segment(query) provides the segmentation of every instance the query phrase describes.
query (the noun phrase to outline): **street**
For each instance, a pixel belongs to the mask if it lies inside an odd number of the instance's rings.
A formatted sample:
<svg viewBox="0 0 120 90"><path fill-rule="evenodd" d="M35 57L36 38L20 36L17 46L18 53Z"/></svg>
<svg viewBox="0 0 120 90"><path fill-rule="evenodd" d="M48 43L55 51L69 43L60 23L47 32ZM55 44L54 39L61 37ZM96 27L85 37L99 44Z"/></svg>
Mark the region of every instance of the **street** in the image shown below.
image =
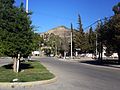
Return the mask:
<svg viewBox="0 0 120 90"><path fill-rule="evenodd" d="M39 59L41 63L46 67L53 73L57 76L57 81L53 83L49 84L41 85L37 85L29 87L30 86L23 87L5 88L0 88L0 90L119 90L120 88L120 70L110 69L109 68L95 67L87 65L82 64L77 62L68 62L62 61L52 58L37 58L38 61Z"/></svg>

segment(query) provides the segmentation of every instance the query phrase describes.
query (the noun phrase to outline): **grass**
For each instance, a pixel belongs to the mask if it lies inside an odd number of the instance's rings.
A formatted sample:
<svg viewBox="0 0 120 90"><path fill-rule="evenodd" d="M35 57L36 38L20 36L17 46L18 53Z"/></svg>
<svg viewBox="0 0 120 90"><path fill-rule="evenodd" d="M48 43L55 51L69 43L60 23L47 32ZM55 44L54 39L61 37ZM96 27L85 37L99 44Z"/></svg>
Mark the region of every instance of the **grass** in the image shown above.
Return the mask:
<svg viewBox="0 0 120 90"><path fill-rule="evenodd" d="M12 64L7 65L0 67L0 82L13 82L13 79L18 79L18 82L28 82L35 81L48 80L54 78L54 75L47 70L40 62L35 61L33 62L27 62L21 63L20 67L21 69L22 70L18 73L13 72L12 68Z"/></svg>

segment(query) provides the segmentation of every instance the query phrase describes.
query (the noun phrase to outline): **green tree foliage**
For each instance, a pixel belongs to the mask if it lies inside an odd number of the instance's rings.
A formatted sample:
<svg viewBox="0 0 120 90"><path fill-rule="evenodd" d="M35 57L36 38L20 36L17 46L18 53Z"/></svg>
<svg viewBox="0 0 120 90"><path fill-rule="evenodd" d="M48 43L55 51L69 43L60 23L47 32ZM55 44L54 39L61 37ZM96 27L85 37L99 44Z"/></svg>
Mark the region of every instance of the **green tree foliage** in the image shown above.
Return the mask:
<svg viewBox="0 0 120 90"><path fill-rule="evenodd" d="M34 34L33 43L33 50L40 50L40 47L42 47L42 45L44 42L44 40L42 36L41 36L37 33Z"/></svg>
<svg viewBox="0 0 120 90"><path fill-rule="evenodd" d="M115 13L116 14L109 19L110 20L105 19L105 22L101 24L100 28L99 28L98 32L99 38L98 36L99 43L100 41L102 45L100 46L103 46L103 44L107 46L107 50L108 48L110 52L110 50L115 51L118 53L119 59L119 63L120 61L120 13L116 11L115 7L114 5L113 10ZM119 6L119 2L118 5L116 6Z"/></svg>
<svg viewBox="0 0 120 90"><path fill-rule="evenodd" d="M13 5L14 1L12 0L0 0L0 54L1 56L4 55L5 49L6 48L8 47L6 45L5 47L6 35L8 35L8 32L6 32L7 27L6 26L8 22L8 15L9 11L7 10L11 10L12 7L13 9Z"/></svg>
<svg viewBox="0 0 120 90"><path fill-rule="evenodd" d="M79 27L78 30L74 30L73 33L73 44L74 44L76 49L80 49L82 51L80 52L85 52L94 53L95 51L95 43L96 37L95 33L92 28L92 26L89 30L89 32L84 32L82 26L81 18L79 14L78 16L78 23Z"/></svg>
<svg viewBox="0 0 120 90"><path fill-rule="evenodd" d="M49 52L55 55L59 54L61 49L61 38L57 35L55 35L52 33L48 35L46 40L44 41L46 41L45 44L46 42L45 46L51 47L51 52Z"/></svg>
<svg viewBox="0 0 120 90"><path fill-rule="evenodd" d="M103 39L104 36L103 31L104 33L103 26L102 20L101 22L99 19L98 24L96 28L97 40L97 48L99 56L99 58L97 59L102 60L102 55L103 49L103 45L104 37Z"/></svg>
<svg viewBox="0 0 120 90"><path fill-rule="evenodd" d="M62 40L61 45L61 53L63 54L64 58L65 59L68 52L69 52L69 47L70 49L69 45L70 41L69 39L71 38L67 37L66 38L66 33L64 33L64 37L60 40Z"/></svg>
<svg viewBox="0 0 120 90"><path fill-rule="evenodd" d="M66 37L65 33L63 38L62 39L62 43L61 41L62 46L62 50L66 52L70 51L69 50L69 41L70 41L68 37Z"/></svg>
<svg viewBox="0 0 120 90"><path fill-rule="evenodd" d="M33 30L33 26L30 24L32 23L30 19L30 15L29 17L28 15L23 7L23 5L22 3L20 7L18 7L14 6L14 0L0 0L0 35L1 33L0 38L0 48L1 46L0 52L5 54L6 55L14 58L18 58L18 54L20 54L20 57L25 55L25 56L29 55L34 48L33 49L34 45L34 39L35 35L33 31L31 30Z"/></svg>
<svg viewBox="0 0 120 90"><path fill-rule="evenodd" d="M85 36L82 26L81 18L79 14L78 16L78 26L79 24L78 30L74 31L74 36L73 34L74 38L75 48L77 48L82 49L80 50L84 52L86 47L85 46Z"/></svg>
<svg viewBox="0 0 120 90"><path fill-rule="evenodd" d="M115 14L120 14L120 1L118 4L114 6L112 10L113 10Z"/></svg>
<svg viewBox="0 0 120 90"><path fill-rule="evenodd" d="M86 46L88 47L88 49L87 49L89 53L94 53L95 51L96 46L95 45L96 38L96 34L93 30L92 27L90 27L88 35L86 32L86 36L88 36L87 41L86 45L87 44Z"/></svg>
<svg viewBox="0 0 120 90"><path fill-rule="evenodd" d="M107 37L105 38L107 46L110 46L108 45L112 46L113 49L118 52L119 58L119 62L120 60L120 14L116 14L118 15L115 15L109 20L107 24L104 25L104 27L108 27L105 29L107 29L105 37L106 35Z"/></svg>

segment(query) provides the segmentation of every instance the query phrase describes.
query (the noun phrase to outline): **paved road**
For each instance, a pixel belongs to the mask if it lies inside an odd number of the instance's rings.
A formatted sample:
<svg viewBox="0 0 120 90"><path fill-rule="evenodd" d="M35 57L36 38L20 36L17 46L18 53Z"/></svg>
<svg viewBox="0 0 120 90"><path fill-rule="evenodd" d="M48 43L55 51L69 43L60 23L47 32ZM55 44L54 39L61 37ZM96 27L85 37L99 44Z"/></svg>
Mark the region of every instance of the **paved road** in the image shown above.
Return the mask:
<svg viewBox="0 0 120 90"><path fill-rule="evenodd" d="M56 60L52 58L41 58L40 61L50 70L55 73L55 74L58 78L59 79L55 82L51 84L40 85L36 86L26 87L16 87L11 89L10 87L9 89L1 88L0 90L120 90L120 70L111 69L107 69L100 67L96 67L85 65L75 62L67 62Z"/></svg>
<svg viewBox="0 0 120 90"><path fill-rule="evenodd" d="M1 58L0 59L0 66L2 66L13 62L12 58L10 57L3 57Z"/></svg>

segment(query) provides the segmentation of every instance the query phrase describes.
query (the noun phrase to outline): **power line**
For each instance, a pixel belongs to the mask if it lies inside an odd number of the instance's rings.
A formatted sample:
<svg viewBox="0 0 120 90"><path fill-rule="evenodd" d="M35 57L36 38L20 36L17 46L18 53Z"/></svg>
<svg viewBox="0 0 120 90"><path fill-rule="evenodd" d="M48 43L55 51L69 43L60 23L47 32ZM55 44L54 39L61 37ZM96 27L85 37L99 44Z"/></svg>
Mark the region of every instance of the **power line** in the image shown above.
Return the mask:
<svg viewBox="0 0 120 90"><path fill-rule="evenodd" d="M100 19L99 19L88 26L83 29L85 30L91 27L95 24L99 22L101 22L105 20L106 19L110 19L112 16L108 17L107 17Z"/></svg>

